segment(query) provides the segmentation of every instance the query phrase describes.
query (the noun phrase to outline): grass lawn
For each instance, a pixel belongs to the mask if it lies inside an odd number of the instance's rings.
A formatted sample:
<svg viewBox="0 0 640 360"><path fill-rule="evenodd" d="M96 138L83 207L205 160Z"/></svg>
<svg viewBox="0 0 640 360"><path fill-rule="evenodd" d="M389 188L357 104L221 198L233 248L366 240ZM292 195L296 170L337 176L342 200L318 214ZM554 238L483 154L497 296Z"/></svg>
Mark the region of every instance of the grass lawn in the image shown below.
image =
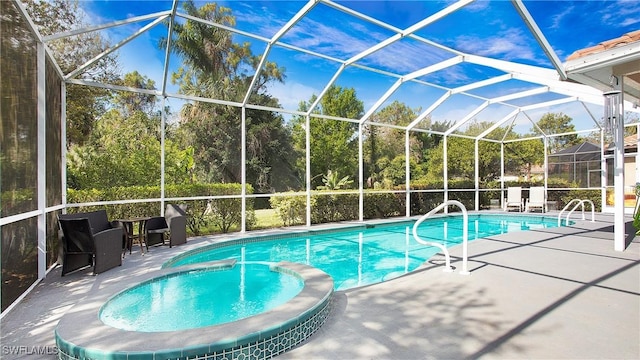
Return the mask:
<svg viewBox="0 0 640 360"><path fill-rule="evenodd" d="M258 210L255 210L256 221L255 228L259 229L279 227L283 226L283 221L279 217L274 209L262 209Z"/></svg>

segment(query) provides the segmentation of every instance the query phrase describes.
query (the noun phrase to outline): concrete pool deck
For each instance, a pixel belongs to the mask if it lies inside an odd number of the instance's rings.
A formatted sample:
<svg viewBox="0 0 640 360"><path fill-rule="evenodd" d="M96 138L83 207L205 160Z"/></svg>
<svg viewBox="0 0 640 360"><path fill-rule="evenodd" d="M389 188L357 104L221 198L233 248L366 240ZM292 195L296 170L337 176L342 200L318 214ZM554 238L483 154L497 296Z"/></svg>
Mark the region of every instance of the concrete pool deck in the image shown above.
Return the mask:
<svg viewBox="0 0 640 360"><path fill-rule="evenodd" d="M459 275L461 247L450 249L457 272L445 274L442 270L443 257L438 255L412 273L384 283L335 293L332 312L324 326L308 340L296 348L277 357L283 359L451 359L474 358L501 359L640 359L640 240L633 237L633 229L629 225L628 248L623 252L613 251L613 215L596 214L596 222L578 221L574 226L499 235L469 243L469 276ZM93 277L89 269L61 278L59 268L54 269L21 303L3 317L1 324L1 359L55 359L54 329L61 317L85 298L115 282L125 282L132 276L159 269L164 261L186 250L238 236L190 238L188 244L173 248L155 247L142 257L139 252L127 254L123 266Z"/></svg>

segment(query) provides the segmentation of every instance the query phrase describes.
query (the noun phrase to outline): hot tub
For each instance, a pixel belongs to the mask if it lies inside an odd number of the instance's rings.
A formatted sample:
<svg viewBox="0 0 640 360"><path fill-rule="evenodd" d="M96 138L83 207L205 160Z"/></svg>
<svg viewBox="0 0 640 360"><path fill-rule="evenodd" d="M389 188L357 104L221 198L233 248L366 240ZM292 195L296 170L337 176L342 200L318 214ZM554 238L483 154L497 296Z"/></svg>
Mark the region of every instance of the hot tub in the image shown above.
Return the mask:
<svg viewBox="0 0 640 360"><path fill-rule="evenodd" d="M188 274L209 274L242 268L241 265L229 260L156 271L139 279L136 285L117 284L85 299L62 317L55 331L59 359L159 359L170 358L175 359L200 358L255 359L272 357L295 346L309 337L325 322L330 310L330 302L333 291L333 280L325 273L317 269L303 264L284 262L271 265L268 271L280 273L276 278L291 280L304 284L300 291L287 300L254 315L211 325L193 326L181 329L155 328L144 328L135 329L124 326L114 327L103 322L100 318L111 305L116 304L117 298L144 288L150 289L156 284L166 283L165 279L182 277ZM251 268L244 271L263 271Z"/></svg>

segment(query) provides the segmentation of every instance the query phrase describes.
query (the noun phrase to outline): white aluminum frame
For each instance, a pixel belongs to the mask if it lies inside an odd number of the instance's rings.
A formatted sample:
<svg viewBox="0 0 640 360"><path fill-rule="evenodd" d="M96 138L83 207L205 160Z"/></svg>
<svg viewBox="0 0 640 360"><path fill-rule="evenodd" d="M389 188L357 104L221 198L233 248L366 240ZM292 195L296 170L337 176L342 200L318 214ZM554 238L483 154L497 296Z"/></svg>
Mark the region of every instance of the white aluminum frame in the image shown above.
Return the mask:
<svg viewBox="0 0 640 360"><path fill-rule="evenodd" d="M475 142L476 210L479 206L478 159L478 141L497 141L485 138L488 134L509 121L513 124L521 113L536 127L535 121L527 114L532 110L573 102L581 103L601 134L601 144L604 149L604 138L597 119L585 104L603 105L600 85L575 72L593 65L574 61L562 64L521 0L511 0L514 6L555 69L549 69L464 53L416 34L421 29L456 12L474 1L460 0L404 29L400 29L330 0L308 0L293 17L270 38L181 13L178 9L178 0L174 0L168 10L87 27L42 37L20 0L12 0L29 26L37 42L38 84L38 210L0 218L0 226L35 217L38 217L38 278L45 277L46 237L46 215L50 212L82 204L67 204L66 181L66 167L62 166L62 204L46 208L45 163L46 138L44 130L46 120L45 75L46 59L51 60L62 81L62 109L61 113L62 161L66 164L66 84L74 84L156 95L164 105L171 98L189 101L199 101L241 108L241 147L242 209L246 210L246 199L253 196L246 192L246 109L253 109L305 116L305 187L307 207L306 225L311 226L310 120L312 115L317 118L352 122L358 124L358 141L359 175L357 192L360 196L359 219L363 219L364 178L363 169L363 128L373 115L400 87L409 82L442 90L443 94L433 102L425 103L425 110L406 126L375 124L405 130L406 216L410 216L410 135L412 131L427 132L444 136L444 201L448 201L447 166L447 144L449 136L461 136L455 132L492 104L510 107L514 109L479 136L471 137ZM191 96L166 92L171 50L171 34L177 18L195 21L220 28L265 43L265 49L249 89L240 102ZM340 66L307 111L275 108L252 104L249 100L259 75L271 52L276 46L326 60ZM347 59L340 59L283 42L281 38L320 4L326 5L360 20L379 26L395 34ZM169 20L161 90L148 90L94 82L76 78L85 69L165 21ZM331 85L336 83L348 66L395 78L395 82L365 112L360 119L348 119L313 113ZM66 75L62 72L46 43L62 38L119 27L146 21L150 22ZM450 53L450 58L409 73L396 73L358 64L360 60L403 39L408 38ZM455 94L477 99L483 102L443 133L417 128L420 124ZM488 67L501 71L502 75L452 88L424 81L423 76L464 63ZM471 93L470 91L513 79L540 85L532 89L490 98ZM162 213L165 201L164 174L166 116L163 111L161 119L161 194L159 199L141 199L98 203L103 204L148 201L159 202ZM548 92L564 96L560 99L521 106L512 105L509 101ZM616 210L615 250L621 250L619 238L625 234L620 225L623 213ZM630 58L640 53L640 45L633 44L617 49ZM559 134L545 134L541 131L545 149L545 186L547 185L546 158L549 137ZM503 138L501 143L501 174L504 179L504 144L510 142ZM568 69L574 72L568 76L595 87L566 82ZM604 63L609 52L587 56ZM630 102L622 102L625 110L640 113ZM185 200L224 197L209 197L171 198L171 200ZM246 231L246 216L243 211L241 231ZM608 62L612 66L625 58ZM616 189L621 186L620 180L616 178ZM616 204L623 202L617 196Z"/></svg>

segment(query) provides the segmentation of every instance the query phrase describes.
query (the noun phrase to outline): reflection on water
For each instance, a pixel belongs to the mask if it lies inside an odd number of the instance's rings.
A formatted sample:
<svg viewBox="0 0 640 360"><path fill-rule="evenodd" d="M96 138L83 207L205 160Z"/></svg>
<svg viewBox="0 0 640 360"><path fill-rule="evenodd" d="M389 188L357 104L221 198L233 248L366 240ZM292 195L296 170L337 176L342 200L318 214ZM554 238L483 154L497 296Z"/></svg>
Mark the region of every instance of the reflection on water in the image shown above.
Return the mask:
<svg viewBox="0 0 640 360"><path fill-rule="evenodd" d="M411 272L441 250L437 248L421 245L413 239L412 231L413 221L372 227L330 232L268 241L261 241L227 246L191 255L176 262L174 266L208 261L228 259L271 262L288 261L306 264L320 269L333 277L336 291L381 282ZM557 219L547 217L478 215L469 217L469 240L510 232L557 226ZM426 240L442 243L446 246L452 246L462 243L462 216L447 217L430 219L422 223L418 230L419 236Z"/></svg>

